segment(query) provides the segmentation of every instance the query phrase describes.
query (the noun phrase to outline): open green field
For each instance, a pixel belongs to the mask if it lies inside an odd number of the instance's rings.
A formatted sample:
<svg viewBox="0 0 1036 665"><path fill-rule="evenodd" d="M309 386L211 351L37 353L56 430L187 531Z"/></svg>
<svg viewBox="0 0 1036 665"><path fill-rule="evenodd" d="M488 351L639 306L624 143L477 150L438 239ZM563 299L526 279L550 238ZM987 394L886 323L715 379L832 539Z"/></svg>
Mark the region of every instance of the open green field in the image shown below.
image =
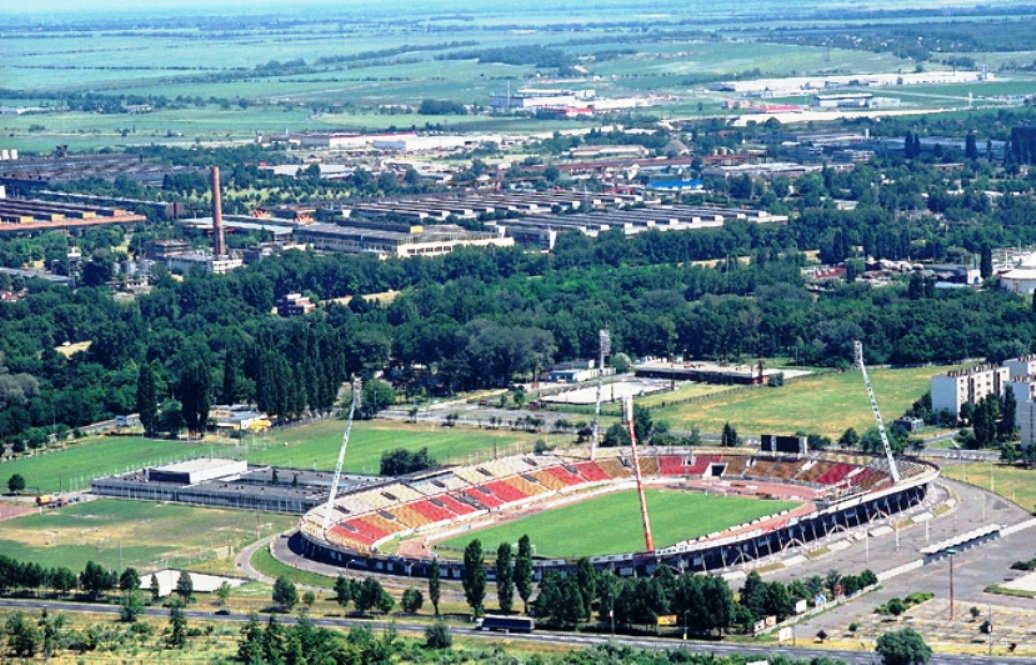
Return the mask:
<svg viewBox="0 0 1036 665"><path fill-rule="evenodd" d="M985 463L975 463L973 464L946 464L941 467L941 474L947 477L971 483L994 492L1030 511L1036 511L1036 469L1027 469L1019 467Z"/></svg>
<svg viewBox="0 0 1036 665"><path fill-rule="evenodd" d="M378 473L382 452L399 447L415 451L425 446L438 462L464 462L491 455L495 447L500 455L521 450L530 450L537 439L550 437L520 432L489 430L459 427L449 428L432 425L379 421L354 423L345 463L345 469L352 472ZM315 469L333 469L339 449L344 422L337 420L325 420L301 426L273 431L265 437L257 437L254 446L242 452L249 462Z"/></svg>
<svg viewBox="0 0 1036 665"><path fill-rule="evenodd" d="M736 428L739 434L790 433L800 430L838 436L849 426L861 433L873 425L873 418L860 372L851 370L846 372L811 376L794 380L779 388L750 388L725 393L697 402L656 409L655 416L668 421L674 429L688 430L695 426L706 432L719 432L727 421ZM874 369L869 371L880 409L887 422L898 417L928 390L931 376L950 370L949 365L900 369Z"/></svg>
<svg viewBox="0 0 1036 665"><path fill-rule="evenodd" d="M50 450L41 454L0 463L0 477L4 481L16 472L25 477L28 491L51 492L86 488L94 478L162 462L167 462L200 454L206 447L172 440L146 439L139 437L95 437L71 444L67 448Z"/></svg>
<svg viewBox="0 0 1036 665"><path fill-rule="evenodd" d="M5 521L0 529L0 554L49 566L66 566L78 572L89 559L111 568L131 566L142 568L188 565L193 562L233 555L236 550L257 538L287 529L297 521L296 516L201 508L182 505L111 499L101 499Z"/></svg>
<svg viewBox="0 0 1036 665"><path fill-rule="evenodd" d="M639 505L635 491L629 490L606 495L458 536L441 543L445 547L459 552L474 538L479 538L488 552L502 542L515 543L523 534L529 536L537 556L569 558L640 551L644 548ZM775 501L751 498L712 496L693 492L650 489L645 491L656 549L661 548L798 506L795 501Z"/></svg>

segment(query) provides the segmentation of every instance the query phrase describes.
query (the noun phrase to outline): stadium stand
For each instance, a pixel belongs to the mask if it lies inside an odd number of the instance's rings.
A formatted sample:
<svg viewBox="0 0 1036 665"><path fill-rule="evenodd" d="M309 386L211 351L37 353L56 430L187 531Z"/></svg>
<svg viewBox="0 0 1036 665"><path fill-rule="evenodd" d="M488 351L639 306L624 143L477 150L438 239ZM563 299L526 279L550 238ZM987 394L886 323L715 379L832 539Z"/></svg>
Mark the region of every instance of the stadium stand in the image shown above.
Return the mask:
<svg viewBox="0 0 1036 665"><path fill-rule="evenodd" d="M831 485L836 484L845 479L848 474L859 467L853 465L842 463L828 463L828 467L825 472L816 477L815 482L825 485Z"/></svg>
<svg viewBox="0 0 1036 665"><path fill-rule="evenodd" d="M463 494L469 498L472 499L485 508L495 508L503 505L503 501L490 492L479 487L463 490Z"/></svg>
<svg viewBox="0 0 1036 665"><path fill-rule="evenodd" d="M550 489L556 491L568 486L568 484L547 470L541 470L530 474L539 482Z"/></svg>
<svg viewBox="0 0 1036 665"><path fill-rule="evenodd" d="M519 491L523 492L527 496L532 496L551 491L548 488L538 483L531 482L522 475L517 475L505 479L502 481L512 486Z"/></svg>
<svg viewBox="0 0 1036 665"><path fill-rule="evenodd" d="M619 459L611 458L608 458L595 461L594 463L612 479L627 478L630 476L631 472Z"/></svg>
<svg viewBox="0 0 1036 665"><path fill-rule="evenodd" d="M658 457L658 461L659 471L661 475L670 476L683 476L686 472L685 457L674 455L663 455Z"/></svg>
<svg viewBox="0 0 1036 665"><path fill-rule="evenodd" d="M564 466L557 466L546 469L547 473L552 475L563 482L566 486L575 486L585 483L584 479Z"/></svg>
<svg viewBox="0 0 1036 665"><path fill-rule="evenodd" d="M574 469L584 478L590 482L610 481L611 477L595 462L591 461L586 462L580 462L573 465Z"/></svg>
<svg viewBox="0 0 1036 665"><path fill-rule="evenodd" d="M640 468L642 476L654 476L659 475L659 463L657 457L640 457Z"/></svg>
<svg viewBox="0 0 1036 665"><path fill-rule="evenodd" d="M722 462L724 458L722 455L696 455L693 464L686 467L685 474L692 476L701 476L708 469L711 464Z"/></svg>
<svg viewBox="0 0 1036 665"><path fill-rule="evenodd" d="M519 490L515 487L501 480L487 482L481 487L490 491L495 496L501 499L502 503L511 503L527 499L529 495Z"/></svg>

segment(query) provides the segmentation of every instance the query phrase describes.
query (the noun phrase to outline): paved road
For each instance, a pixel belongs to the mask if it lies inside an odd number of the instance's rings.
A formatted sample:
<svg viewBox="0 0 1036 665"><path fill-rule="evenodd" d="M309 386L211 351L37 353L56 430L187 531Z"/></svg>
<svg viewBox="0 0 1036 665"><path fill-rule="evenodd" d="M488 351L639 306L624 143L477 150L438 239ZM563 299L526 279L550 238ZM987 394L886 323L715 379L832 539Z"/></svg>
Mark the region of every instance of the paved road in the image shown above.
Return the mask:
<svg viewBox="0 0 1036 665"><path fill-rule="evenodd" d="M739 654L762 657L773 654L804 659L822 657L837 658L853 665L871 664L878 662L872 653L785 646L762 646L696 641L683 642L678 640L646 637L600 636L584 635L541 630L529 635L512 634L505 637L498 634L469 631L463 628L453 627L453 632L464 632L466 636L496 642L503 640L530 643L538 643L578 648L610 643L646 649L673 649L685 647L695 651L719 654ZM0 607L27 610L39 610L45 608L49 611L117 615L119 611L118 606L83 603L26 599L0 599ZM362 626L375 629L387 628L390 624L403 633L421 633L428 627L426 623L343 618L328 618L312 617L313 625L329 628L350 628ZM216 615L209 612L186 608L184 614L188 620L224 621L238 623L247 621L249 617L243 614ZM979 657L939 655L933 657L931 663L957 665L972 665L991 662ZM1036 665L1036 659L1012 658L999 657L997 662ZM143 610L146 616L163 617L168 616L168 609L150 607ZM283 615L278 618L286 624L296 623L297 618L290 615Z"/></svg>

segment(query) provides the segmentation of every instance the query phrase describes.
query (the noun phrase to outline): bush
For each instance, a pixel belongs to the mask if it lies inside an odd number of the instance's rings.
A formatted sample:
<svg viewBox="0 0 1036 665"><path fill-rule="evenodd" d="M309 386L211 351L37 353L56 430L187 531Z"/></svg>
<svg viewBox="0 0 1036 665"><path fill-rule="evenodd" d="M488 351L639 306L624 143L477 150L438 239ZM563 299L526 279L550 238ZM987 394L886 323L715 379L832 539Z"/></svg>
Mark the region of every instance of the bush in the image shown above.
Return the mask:
<svg viewBox="0 0 1036 665"><path fill-rule="evenodd" d="M848 629L850 632L854 633L858 630L859 626L858 622L853 622L849 624Z"/></svg>
<svg viewBox="0 0 1036 665"><path fill-rule="evenodd" d="M925 665L931 657L932 651L924 641L923 637L911 628L904 629L884 634L877 640L876 651L881 657L884 665Z"/></svg>
<svg viewBox="0 0 1036 665"><path fill-rule="evenodd" d="M425 646L431 649L449 649L452 645L452 636L448 627L442 622L436 622L426 629L425 636L426 637Z"/></svg>

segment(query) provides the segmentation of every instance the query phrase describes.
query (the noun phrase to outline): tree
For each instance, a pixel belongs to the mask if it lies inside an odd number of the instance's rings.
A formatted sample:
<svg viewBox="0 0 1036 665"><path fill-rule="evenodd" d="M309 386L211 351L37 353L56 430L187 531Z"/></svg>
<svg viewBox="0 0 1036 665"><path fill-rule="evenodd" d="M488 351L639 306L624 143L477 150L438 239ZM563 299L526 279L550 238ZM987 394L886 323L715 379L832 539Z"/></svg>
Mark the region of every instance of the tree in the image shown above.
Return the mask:
<svg viewBox="0 0 1036 665"><path fill-rule="evenodd" d="M335 595L335 600L343 609L346 608L350 601L354 600L352 592L353 588L348 579L341 575L336 578L333 588Z"/></svg>
<svg viewBox="0 0 1036 665"><path fill-rule="evenodd" d="M147 435L152 435L158 423L158 399L155 373L152 364L144 362L140 366L138 372L135 401L135 407Z"/></svg>
<svg viewBox="0 0 1036 665"><path fill-rule="evenodd" d="M7 482L8 491L12 494L16 494L25 490L26 486L25 478L20 473L15 473L10 476Z"/></svg>
<svg viewBox="0 0 1036 665"><path fill-rule="evenodd" d="M408 614L415 614L420 610L423 605L423 594L417 589L410 587L405 590L402 596L402 607L404 612Z"/></svg>
<svg viewBox="0 0 1036 665"><path fill-rule="evenodd" d="M149 590L151 595L152 602L157 602L160 597L160 587L157 575L153 574L151 576L150 586Z"/></svg>
<svg viewBox="0 0 1036 665"><path fill-rule="evenodd" d="M264 654L263 639L263 632L259 624L258 617L254 612L250 613L248 621L241 631L241 637L238 643L238 648L237 652L238 660L251 665L259 665L263 663Z"/></svg>
<svg viewBox="0 0 1036 665"><path fill-rule="evenodd" d="M380 411L396 403L397 395L395 390L385 381L374 379L364 383L362 389L362 396L358 416L362 419L371 419Z"/></svg>
<svg viewBox="0 0 1036 665"><path fill-rule="evenodd" d="M481 543L478 539L473 539L465 549L462 574L462 582L467 602L476 616L482 615L486 586L486 575L482 548Z"/></svg>
<svg viewBox="0 0 1036 665"><path fill-rule="evenodd" d="M79 586L88 593L91 599L95 600L104 592L115 588L117 581L116 572L107 570L92 561L87 561L79 578Z"/></svg>
<svg viewBox="0 0 1036 665"><path fill-rule="evenodd" d="M728 422L726 422L723 428L721 436L721 446L726 447L737 447L739 443L738 435L736 429Z"/></svg>
<svg viewBox="0 0 1036 665"><path fill-rule="evenodd" d="M920 634L910 628L906 628L884 634L877 639L876 650L885 665L925 665L931 659L932 651Z"/></svg>
<svg viewBox="0 0 1036 665"><path fill-rule="evenodd" d="M844 448L854 448L858 446L860 441L859 436L855 429L849 426L843 433L838 440L839 445Z"/></svg>
<svg viewBox="0 0 1036 665"><path fill-rule="evenodd" d="M367 613L374 609L387 613L391 609L394 604L394 600L384 589L378 580L372 577L366 577L360 585L357 593L354 594L354 602L358 610L362 613Z"/></svg>
<svg viewBox="0 0 1036 665"><path fill-rule="evenodd" d="M136 590L127 590L121 595L119 606L119 611L120 621L133 624L144 610L144 603Z"/></svg>
<svg viewBox="0 0 1036 665"><path fill-rule="evenodd" d="M168 633L166 643L171 648L183 648L186 644L187 622L183 610L184 605L183 601L177 598L173 600L170 606Z"/></svg>
<svg viewBox="0 0 1036 665"><path fill-rule="evenodd" d="M527 535L522 535L518 542L518 549L514 567L514 581L519 596L523 602L523 611L528 614L528 602L531 596L533 585L533 574L531 541Z"/></svg>
<svg viewBox="0 0 1036 665"><path fill-rule="evenodd" d="M440 566L437 558L433 558L431 565L428 584L428 591L429 599L433 606L435 616L439 616L439 604L441 595Z"/></svg>
<svg viewBox="0 0 1036 665"><path fill-rule="evenodd" d="M311 610L316 601L316 596L313 591L306 590L302 595L302 601L305 606L306 611Z"/></svg>
<svg viewBox="0 0 1036 665"><path fill-rule="evenodd" d="M977 141L974 132L970 132L966 135L965 146L965 155L967 159L972 160L978 159L979 154L977 146Z"/></svg>
<svg viewBox="0 0 1036 665"><path fill-rule="evenodd" d="M993 273L993 267L992 248L988 245L983 245L980 252L980 274L983 279L989 278Z"/></svg>
<svg viewBox="0 0 1036 665"><path fill-rule="evenodd" d="M119 588L123 591L135 591L139 589L141 585L141 580L137 571L133 568L129 567L122 572L119 578Z"/></svg>
<svg viewBox="0 0 1036 665"><path fill-rule="evenodd" d="M590 620L591 604L597 584L596 577L596 572L588 558L584 557L577 561L575 576L575 583L580 595L581 602L584 608L585 616L581 616L580 619ZM658 570L670 571L669 567L663 566Z"/></svg>
<svg viewBox="0 0 1036 665"><path fill-rule="evenodd" d="M386 476L398 476L418 472L436 466L436 462L429 454L427 446L415 452L400 448L389 450L382 453L380 465L380 474Z"/></svg>
<svg viewBox="0 0 1036 665"><path fill-rule="evenodd" d="M425 636L425 646L430 649L438 649L436 650L449 649L452 645L452 636L447 625L441 621L437 621L426 629Z"/></svg>
<svg viewBox="0 0 1036 665"><path fill-rule="evenodd" d="M177 595L181 598L184 604L186 604L193 601L193 595L194 589L193 584L193 580L189 572L185 570L180 573L177 581L175 591Z"/></svg>
<svg viewBox="0 0 1036 665"><path fill-rule="evenodd" d="M220 396L221 402L226 405L232 405L236 403L237 395L237 371L232 351L229 349L225 352L223 368L222 385Z"/></svg>
<svg viewBox="0 0 1036 665"><path fill-rule="evenodd" d="M224 580L216 590L217 602L220 607L226 607L227 604L232 591L232 588L228 582Z"/></svg>
<svg viewBox="0 0 1036 665"><path fill-rule="evenodd" d="M998 425L998 436L1001 441L1008 441L1014 438L1016 429L1017 401L1013 389L1008 387L1003 397L1003 402L1000 422Z"/></svg>
<svg viewBox="0 0 1036 665"><path fill-rule="evenodd" d="M507 614L511 613L513 605L514 587L514 571L512 565L512 546L508 543L501 543L498 548L495 567L498 603L502 613Z"/></svg>
<svg viewBox="0 0 1036 665"><path fill-rule="evenodd" d="M294 606L298 603L299 598L297 589L294 583L286 577L282 576L276 579L272 593L272 598L273 602L286 612L290 612Z"/></svg>
<svg viewBox="0 0 1036 665"><path fill-rule="evenodd" d="M203 434L206 427L210 408L210 377L208 367L203 363L197 362L186 369L181 376L178 386L178 397L181 403L181 412L189 434Z"/></svg>
<svg viewBox="0 0 1036 665"><path fill-rule="evenodd" d="M8 647L15 657L32 658L40 648L41 637L40 632L33 622L27 618L25 614L19 611L8 618L5 624L5 630Z"/></svg>

